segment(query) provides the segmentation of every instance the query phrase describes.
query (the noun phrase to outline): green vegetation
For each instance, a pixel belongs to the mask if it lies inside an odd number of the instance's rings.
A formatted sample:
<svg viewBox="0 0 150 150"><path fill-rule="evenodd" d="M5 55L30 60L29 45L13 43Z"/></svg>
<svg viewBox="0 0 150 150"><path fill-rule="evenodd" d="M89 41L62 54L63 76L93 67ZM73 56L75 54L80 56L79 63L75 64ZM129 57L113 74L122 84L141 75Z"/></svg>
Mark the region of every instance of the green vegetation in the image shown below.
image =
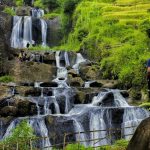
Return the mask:
<svg viewBox="0 0 150 150"><path fill-rule="evenodd" d="M98 150L126 150L127 146L129 142L130 141L127 141L123 139L116 141L114 144L109 146L110 145L105 146L101 146L95 149ZM77 144L70 144L66 146L65 149L68 150L93 150L93 148L91 147L84 147L83 145Z"/></svg>
<svg viewBox="0 0 150 150"><path fill-rule="evenodd" d="M33 133L33 130L27 122L25 119L24 121L23 121L19 124L17 126L12 132L11 136L8 137L0 143L0 145L5 145L5 149L8 150L10 150L17 149L17 145L19 148L19 149L24 150L29 150L29 143L30 139L34 139L35 137ZM18 142L18 145L17 144Z"/></svg>
<svg viewBox="0 0 150 150"><path fill-rule="evenodd" d="M4 7L6 8L2 11L12 16L16 15L15 11L11 8L13 7Z"/></svg>
<svg viewBox="0 0 150 150"><path fill-rule="evenodd" d="M150 110L150 102L147 102L143 103L140 105L139 106L144 108L148 110Z"/></svg>
<svg viewBox="0 0 150 150"><path fill-rule="evenodd" d="M73 11L72 21L68 21L69 19L65 22L72 22L72 29L65 44L60 47L60 49L65 49L69 50L82 51L88 55L91 58L100 62L100 65L103 71L103 78L114 79L119 79L123 83L124 87L128 88L132 86L137 86L141 88L145 85L146 79L146 70L145 66L146 62L150 55L150 47L149 43L150 41L148 36L147 31L150 27L150 16L149 9L150 5L147 0L140 1L138 0L126 0L128 1L120 0L95 0L91 1L87 0L82 0L77 6L74 12Z"/></svg>
<svg viewBox="0 0 150 150"><path fill-rule="evenodd" d="M5 82L6 83L14 81L12 80L14 79L10 76L6 75L5 76L1 76L0 78L0 82Z"/></svg>
<svg viewBox="0 0 150 150"><path fill-rule="evenodd" d="M16 5L18 6L22 6L24 2L23 0L15 0Z"/></svg>

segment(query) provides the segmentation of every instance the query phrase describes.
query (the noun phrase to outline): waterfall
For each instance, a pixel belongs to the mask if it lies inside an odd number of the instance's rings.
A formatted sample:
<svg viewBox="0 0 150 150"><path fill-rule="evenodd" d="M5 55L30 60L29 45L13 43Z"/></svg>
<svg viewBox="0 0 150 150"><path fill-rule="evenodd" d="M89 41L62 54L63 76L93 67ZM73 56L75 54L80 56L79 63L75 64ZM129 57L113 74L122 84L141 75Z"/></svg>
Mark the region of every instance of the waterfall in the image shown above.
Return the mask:
<svg viewBox="0 0 150 150"><path fill-rule="evenodd" d="M37 146L40 150L53 144L60 144L57 142L63 143L63 139L61 136L57 139L58 135L56 134L64 135L64 133L81 132L86 132L78 134L66 138L66 142L75 142L75 140L79 142L87 147L90 146L94 147L104 145L110 145L116 140L123 138L127 139L131 138L135 130L141 121L149 116L149 112L141 108L128 105L127 100L121 95L121 91L116 89L104 89L99 92L94 90L89 97L88 89L89 90L93 89L77 88L72 88L67 84L68 76L68 69L73 65L70 65L70 60L68 53L64 52L56 51L55 54L55 58L57 70L57 74L54 80L55 83L53 88L51 82L49 87L43 87L39 85L45 82L35 82L34 85L38 93L34 94L40 96L29 96L24 98L32 103L33 108L37 107L37 112L36 116L28 118L27 117L19 118L14 119L7 128L5 134L3 133L5 130L4 125L1 121L2 134L3 138L7 137L11 134L11 130L14 129L19 122L24 119L27 119L30 125L33 127L34 131L38 137L46 137L50 136L51 141L47 138L42 140L37 143ZM12 43L17 47L21 47L24 41L31 41L31 30L30 25L31 21L32 21L30 17L19 17L15 16L13 24L18 28L13 29L12 36L13 37ZM79 64L86 61L79 52L76 56L76 61L72 68L76 70L79 74ZM82 99L82 91L83 93L83 98L92 97L90 100L92 102L89 104L78 104ZM85 82L85 87L88 88L93 81ZM29 29L23 29L23 23ZM118 131L112 129L114 129L121 129ZM17 44L17 40L21 42ZM81 91L81 98L79 92ZM55 135L56 139L52 136ZM41 31L44 32L44 29ZM94 93L98 93L97 95ZM5 102L9 101L9 99ZM15 34L17 37L16 39ZM10 104L11 107L11 101Z"/></svg>
<svg viewBox="0 0 150 150"><path fill-rule="evenodd" d="M41 19L40 18L41 26L42 40L42 46L46 46L47 44L47 24L45 20Z"/></svg>
<svg viewBox="0 0 150 150"><path fill-rule="evenodd" d="M11 47L16 48L26 48L27 43L32 44L33 40L32 42L32 18L28 16L22 17L18 16L14 16L13 19L13 26L11 38Z"/></svg>
<svg viewBox="0 0 150 150"><path fill-rule="evenodd" d="M21 48L22 46L22 37L23 39L22 34L22 27L23 17L18 16L14 16L13 19L13 28L11 38L11 47L16 48Z"/></svg>
<svg viewBox="0 0 150 150"><path fill-rule="evenodd" d="M90 131L94 131L92 132L90 134L90 139L93 140L90 145L94 146L92 147L97 146L106 145L110 144L110 143L107 136L108 136L107 133L106 128L107 130L106 125L104 121L104 110L102 110L101 113L92 113L90 119ZM105 131L100 131L100 130L104 130ZM99 140L94 140L94 139L98 139ZM99 131L97 132L93 132L95 131Z"/></svg>
<svg viewBox="0 0 150 150"><path fill-rule="evenodd" d="M23 38L23 46L21 46L25 48L29 42L29 44L32 44L32 18L28 16L25 16L24 19L24 23Z"/></svg>

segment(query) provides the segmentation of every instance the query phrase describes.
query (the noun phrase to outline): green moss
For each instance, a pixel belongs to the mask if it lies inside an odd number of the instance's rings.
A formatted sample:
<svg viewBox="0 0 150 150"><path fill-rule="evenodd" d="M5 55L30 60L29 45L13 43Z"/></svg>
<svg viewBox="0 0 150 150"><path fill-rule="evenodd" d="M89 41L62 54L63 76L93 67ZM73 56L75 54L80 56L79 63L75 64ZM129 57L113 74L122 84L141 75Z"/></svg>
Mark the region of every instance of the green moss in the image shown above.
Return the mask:
<svg viewBox="0 0 150 150"><path fill-rule="evenodd" d="M0 78L0 82L5 82L6 83L14 81L12 80L14 79L10 76L1 76Z"/></svg>

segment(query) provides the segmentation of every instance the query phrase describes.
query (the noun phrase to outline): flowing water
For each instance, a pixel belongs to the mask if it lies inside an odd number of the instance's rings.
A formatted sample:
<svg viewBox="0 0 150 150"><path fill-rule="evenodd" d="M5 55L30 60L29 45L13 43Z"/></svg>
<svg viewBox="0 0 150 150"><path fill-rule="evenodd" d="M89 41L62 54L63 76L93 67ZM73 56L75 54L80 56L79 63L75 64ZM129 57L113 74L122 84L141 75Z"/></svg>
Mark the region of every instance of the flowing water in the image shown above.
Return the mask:
<svg viewBox="0 0 150 150"><path fill-rule="evenodd" d="M80 53L76 53L76 58L74 63L72 63L72 58L69 57L68 52L64 52L56 51L55 55L57 71L57 75L52 82L57 83L58 87L42 87L39 85L43 82L35 82L34 88L41 90L41 96L30 96L26 98L35 104L37 111L36 116L28 117L17 118L12 121L8 127L4 127L3 122L4 121L0 121L1 132L0 135L3 139L9 136L13 130L20 121L26 119L31 126L34 130L35 134L39 137L48 137L53 133L54 135L54 129L51 129L53 125L56 128L55 133L62 130L67 132L68 130L74 132L79 133L75 135L75 140L80 142L86 146L98 146L102 145L111 144L116 140L120 138L130 139L132 136L135 130L141 121L149 116L149 112L144 109L137 107L129 106L125 98L121 94L119 90L106 89L100 92L95 96L91 100L91 104L74 104L74 101L76 93L76 89L69 86L68 83L68 67L74 69L79 75L80 65L82 63L86 63L86 61ZM34 41L32 35L33 27L32 25L33 19L39 19L41 24L41 40L42 38L41 44L46 47L47 43L47 24L45 20L40 18L45 14L43 10L35 8L32 8L32 16L13 16L13 26L11 38L11 47L16 48L25 48L28 43L32 45ZM49 138L44 139L44 138L37 143L37 147L41 149L51 146L55 142ZM50 125L46 122L46 118L49 116L57 119L55 120L56 126L52 124ZM115 134L109 130L114 128L121 128L121 132L116 132ZM85 88L90 88L90 84L95 81L85 81ZM72 121L71 124L67 125L67 128L63 127L66 121ZM51 92L50 97L45 91ZM57 125L61 124L63 125L57 129Z"/></svg>
<svg viewBox="0 0 150 150"><path fill-rule="evenodd" d="M32 11L32 16L14 16L13 19L13 25L11 37L11 47L15 48L19 48L19 49L28 47L27 46L27 44L31 45L36 44L34 40L33 39L33 18L38 18L36 19L40 20L41 28L41 40L42 38L41 44L42 46L46 46L47 44L47 24L45 20L40 18L43 16L44 16L44 10L35 8L32 8L31 13Z"/></svg>

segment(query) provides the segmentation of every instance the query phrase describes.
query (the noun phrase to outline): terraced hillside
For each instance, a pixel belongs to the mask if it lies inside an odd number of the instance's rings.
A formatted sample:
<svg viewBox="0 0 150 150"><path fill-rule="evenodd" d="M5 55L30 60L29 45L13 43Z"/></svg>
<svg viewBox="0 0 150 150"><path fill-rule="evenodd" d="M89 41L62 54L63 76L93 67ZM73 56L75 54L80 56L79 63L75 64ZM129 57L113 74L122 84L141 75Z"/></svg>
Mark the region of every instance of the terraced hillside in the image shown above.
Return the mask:
<svg viewBox="0 0 150 150"><path fill-rule="evenodd" d="M123 82L125 86L145 86L145 67L146 61L150 56L150 42L149 38L150 34L149 32L150 26L150 0L91 0L83 0L77 6L73 16L73 29L69 36L68 40L65 46L61 47L70 50L74 49L76 51L80 50L92 59L100 61L100 65L104 71L104 78L119 78Z"/></svg>

